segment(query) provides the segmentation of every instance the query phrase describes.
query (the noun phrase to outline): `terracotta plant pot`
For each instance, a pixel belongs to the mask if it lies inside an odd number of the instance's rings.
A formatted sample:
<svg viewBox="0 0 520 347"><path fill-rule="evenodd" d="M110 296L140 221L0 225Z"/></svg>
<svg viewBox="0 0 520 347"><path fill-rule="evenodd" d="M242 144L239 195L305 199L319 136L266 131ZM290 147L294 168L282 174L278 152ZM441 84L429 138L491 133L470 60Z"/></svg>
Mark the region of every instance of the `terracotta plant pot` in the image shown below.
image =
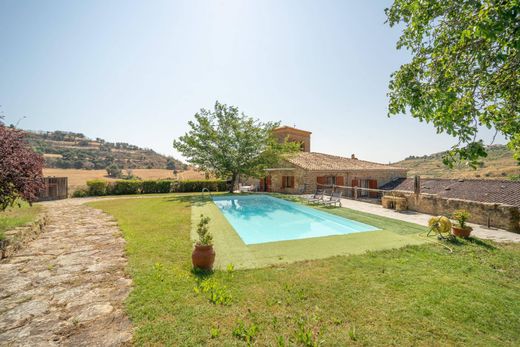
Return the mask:
<svg viewBox="0 0 520 347"><path fill-rule="evenodd" d="M459 228L461 227L452 226L452 234L456 236L465 238L469 237L472 230L472 228L471 227Z"/></svg>
<svg viewBox="0 0 520 347"><path fill-rule="evenodd" d="M192 253L192 262L194 268L198 268L202 270L212 270L215 258L215 252L212 245L196 245Z"/></svg>

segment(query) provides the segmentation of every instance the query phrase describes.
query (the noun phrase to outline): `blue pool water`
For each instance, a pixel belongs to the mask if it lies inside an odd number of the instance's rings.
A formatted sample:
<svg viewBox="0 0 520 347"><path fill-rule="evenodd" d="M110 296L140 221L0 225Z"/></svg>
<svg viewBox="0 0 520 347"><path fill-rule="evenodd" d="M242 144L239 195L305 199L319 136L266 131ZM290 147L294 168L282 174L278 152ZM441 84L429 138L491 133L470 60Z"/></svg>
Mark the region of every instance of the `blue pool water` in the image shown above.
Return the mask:
<svg viewBox="0 0 520 347"><path fill-rule="evenodd" d="M284 200L265 195L248 195L244 196L231 196L213 197L213 200L236 231L246 244L254 244L277 241L301 239L308 238L378 230L376 227L340 217L305 206Z"/></svg>

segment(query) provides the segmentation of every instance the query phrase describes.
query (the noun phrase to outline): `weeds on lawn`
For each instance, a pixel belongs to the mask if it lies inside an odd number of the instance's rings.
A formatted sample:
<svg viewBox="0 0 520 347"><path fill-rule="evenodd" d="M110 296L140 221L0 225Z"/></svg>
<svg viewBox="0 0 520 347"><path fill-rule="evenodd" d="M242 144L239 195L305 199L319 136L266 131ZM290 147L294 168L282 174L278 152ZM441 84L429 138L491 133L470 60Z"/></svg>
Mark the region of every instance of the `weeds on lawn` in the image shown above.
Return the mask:
<svg viewBox="0 0 520 347"><path fill-rule="evenodd" d="M210 336L213 340L213 338L217 338L220 334L220 329L217 327L212 327L210 330Z"/></svg>
<svg viewBox="0 0 520 347"><path fill-rule="evenodd" d="M231 305L232 297L228 290L226 286L221 284L212 278L201 280L193 290L197 293L202 293L206 294L210 302L217 305Z"/></svg>
<svg viewBox="0 0 520 347"><path fill-rule="evenodd" d="M239 339L246 342L248 346L252 345L253 342L259 331L259 329L257 325L253 323L251 323L248 327L244 322L240 320L237 322L237 326L233 329L232 335L238 339Z"/></svg>
<svg viewBox="0 0 520 347"><path fill-rule="evenodd" d="M156 279L162 282L163 280L164 282L164 266L162 263L158 262L156 262L153 267L154 270L153 275L155 278Z"/></svg>
<svg viewBox="0 0 520 347"><path fill-rule="evenodd" d="M320 332L316 332L311 329L306 327L305 320L303 317L300 317L297 322L298 327L295 335L296 341L307 347L318 347L321 343L319 339Z"/></svg>
<svg viewBox="0 0 520 347"><path fill-rule="evenodd" d="M348 334L351 340L353 341L357 341L357 337L356 330L354 325L353 325L349 328L348 333Z"/></svg>

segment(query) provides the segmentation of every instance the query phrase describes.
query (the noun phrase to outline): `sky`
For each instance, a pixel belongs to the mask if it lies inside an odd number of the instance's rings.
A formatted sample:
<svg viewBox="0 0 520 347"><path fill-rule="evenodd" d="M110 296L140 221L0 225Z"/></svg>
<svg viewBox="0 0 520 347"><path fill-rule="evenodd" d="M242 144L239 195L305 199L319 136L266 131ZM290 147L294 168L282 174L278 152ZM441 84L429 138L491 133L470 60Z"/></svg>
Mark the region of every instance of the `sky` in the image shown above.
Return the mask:
<svg viewBox="0 0 520 347"><path fill-rule="evenodd" d="M410 155L422 155L446 150L458 141L447 135L438 135L433 127L404 115L387 118L387 96L390 74L411 59L407 52L395 50L401 28L390 28L385 22L384 9L392 3L385 0L360 1L246 0L126 1L56 1L0 0L0 104L7 124L19 122L19 128L35 130L63 130L83 133L89 137L127 143L153 149L160 153L182 158L172 147L172 141L189 130L187 123L200 108L212 108L216 101L236 106L247 115L263 121L276 121L312 132L311 151L347 156L353 153L361 159L385 163L400 160ZM490 142L492 131L481 133L485 141ZM505 143L504 139L499 137L496 143Z"/></svg>

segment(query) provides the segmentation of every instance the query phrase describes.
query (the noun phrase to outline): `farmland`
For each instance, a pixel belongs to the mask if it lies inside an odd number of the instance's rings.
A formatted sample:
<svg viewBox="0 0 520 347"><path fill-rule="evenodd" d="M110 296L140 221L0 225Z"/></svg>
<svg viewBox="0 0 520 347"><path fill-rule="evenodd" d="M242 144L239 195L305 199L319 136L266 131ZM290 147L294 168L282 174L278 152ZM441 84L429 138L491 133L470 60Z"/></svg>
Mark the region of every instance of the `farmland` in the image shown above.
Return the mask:
<svg viewBox="0 0 520 347"><path fill-rule="evenodd" d="M116 180L107 176L106 170L92 170L45 168L43 172L45 176L68 177L69 190L73 191L77 188L86 185L87 180L97 179ZM142 179L167 179L165 178L174 179L173 170L160 169L133 169L132 174ZM196 179L205 179L204 173L193 170L187 170L185 171L180 171L177 176L177 179L183 180Z"/></svg>

